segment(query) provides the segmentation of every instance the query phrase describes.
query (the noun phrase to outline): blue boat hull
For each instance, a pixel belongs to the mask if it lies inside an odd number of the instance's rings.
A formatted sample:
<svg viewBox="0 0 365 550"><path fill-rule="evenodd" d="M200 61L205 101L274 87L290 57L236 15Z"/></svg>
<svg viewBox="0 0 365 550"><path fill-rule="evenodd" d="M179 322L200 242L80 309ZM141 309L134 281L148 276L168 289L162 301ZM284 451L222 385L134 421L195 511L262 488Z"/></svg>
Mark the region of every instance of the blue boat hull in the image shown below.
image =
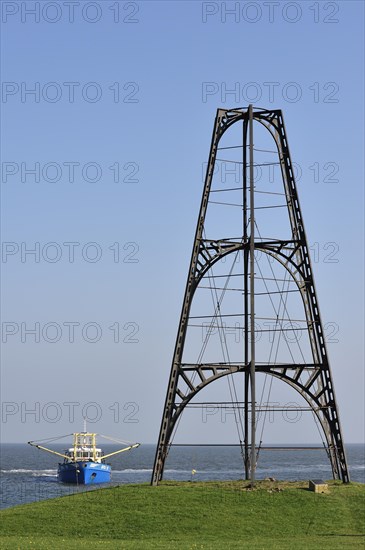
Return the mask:
<svg viewBox="0 0 365 550"><path fill-rule="evenodd" d="M58 471L58 480L64 483L79 484L96 484L109 482L111 477L111 466L108 464L103 464L90 461L86 462L80 461L75 463L65 463L59 464Z"/></svg>

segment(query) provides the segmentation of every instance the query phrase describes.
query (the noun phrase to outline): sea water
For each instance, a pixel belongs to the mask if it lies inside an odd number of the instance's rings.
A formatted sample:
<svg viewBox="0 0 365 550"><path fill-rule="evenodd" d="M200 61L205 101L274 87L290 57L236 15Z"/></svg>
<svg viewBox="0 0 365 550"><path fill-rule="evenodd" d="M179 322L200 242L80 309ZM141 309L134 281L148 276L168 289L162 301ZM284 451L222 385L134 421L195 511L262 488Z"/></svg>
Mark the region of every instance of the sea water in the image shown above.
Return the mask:
<svg viewBox="0 0 365 550"><path fill-rule="evenodd" d="M150 481L155 452L155 445L142 445L137 449L109 458L112 465L112 481L108 484L89 486L64 485L58 482L57 477L58 456L35 449L26 444L2 444L1 449L1 504L2 508L95 489L101 487L132 483L145 483ZM172 447L165 465L164 479L184 481L232 480L244 479L243 461L239 447L212 447ZM325 450L262 450L259 455L256 477L260 480L270 476L280 480L308 480L312 478L331 479L332 473L329 461ZM351 480L365 483L365 444L353 444L346 447L347 457L349 465ZM103 451L107 453L117 449L114 445L103 445ZM54 445L54 449L62 452L63 447Z"/></svg>

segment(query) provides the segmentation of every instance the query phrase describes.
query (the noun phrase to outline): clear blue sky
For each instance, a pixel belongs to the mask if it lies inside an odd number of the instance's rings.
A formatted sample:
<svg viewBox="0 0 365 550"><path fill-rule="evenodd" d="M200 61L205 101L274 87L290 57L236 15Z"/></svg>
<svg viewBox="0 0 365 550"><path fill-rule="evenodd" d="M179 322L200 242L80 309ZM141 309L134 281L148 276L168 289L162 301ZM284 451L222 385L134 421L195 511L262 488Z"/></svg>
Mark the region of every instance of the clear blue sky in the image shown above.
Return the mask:
<svg viewBox="0 0 365 550"><path fill-rule="evenodd" d="M283 109L293 159L300 167L299 192L309 241L318 256L314 269L323 320L338 325L337 341L328 345L346 442L364 441L363 314L363 174L363 79L363 2L250 2L198 2L85 2L81 0L71 8L67 2L2 2L2 239L3 243L2 274L2 398L5 403L2 428L3 441L21 441L71 432L82 426L81 411L85 404L88 417L102 416L95 426L96 431L148 443L156 442L161 416L202 188L202 165L207 159L216 108L253 105ZM300 431L290 426L287 434L273 424L269 437L272 442L314 440L317 432L304 420ZM212 420L202 426L208 439L218 432L233 440L235 431ZM335 243L337 263L327 263L328 243ZM291 397L278 386L277 401L287 402ZM187 421L182 428L189 439L193 425ZM25 332L36 325L40 337ZM40 416L25 413L33 407ZM34 248L39 257L24 252ZM68 422L73 408L76 421ZM26 172L33 167L40 176ZM238 12L228 13L237 4Z"/></svg>

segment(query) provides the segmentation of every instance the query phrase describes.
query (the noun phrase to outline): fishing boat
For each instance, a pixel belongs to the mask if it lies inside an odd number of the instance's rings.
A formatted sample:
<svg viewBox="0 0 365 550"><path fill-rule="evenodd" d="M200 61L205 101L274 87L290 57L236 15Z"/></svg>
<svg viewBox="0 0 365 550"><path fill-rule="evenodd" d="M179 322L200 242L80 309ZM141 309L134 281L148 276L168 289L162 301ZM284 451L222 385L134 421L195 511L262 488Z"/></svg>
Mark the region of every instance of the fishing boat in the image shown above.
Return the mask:
<svg viewBox="0 0 365 550"><path fill-rule="evenodd" d="M47 441L49 442L58 440L73 435L73 444L62 453L38 444L46 440L30 441L29 440L28 444L44 451L54 454L63 458L63 463L58 463L58 480L64 483L88 485L109 482L111 478L111 465L105 462L107 458L118 454L139 447L139 443L130 444L116 451L106 454L96 444L96 436L118 443L126 443L100 434L84 431L57 437Z"/></svg>

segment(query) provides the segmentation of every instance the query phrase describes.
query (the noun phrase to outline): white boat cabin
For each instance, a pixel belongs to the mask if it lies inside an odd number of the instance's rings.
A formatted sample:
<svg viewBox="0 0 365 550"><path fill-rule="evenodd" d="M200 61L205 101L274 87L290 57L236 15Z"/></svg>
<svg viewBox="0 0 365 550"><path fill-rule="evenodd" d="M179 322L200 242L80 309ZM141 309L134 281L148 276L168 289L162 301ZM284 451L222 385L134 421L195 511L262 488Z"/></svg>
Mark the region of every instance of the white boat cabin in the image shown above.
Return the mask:
<svg viewBox="0 0 365 550"><path fill-rule="evenodd" d="M98 463L102 463L104 454L101 449L96 447L96 442L95 438L96 434L93 433L83 432L80 433L75 433L74 436L73 446L68 449L64 451L65 459L65 463L80 461L92 461Z"/></svg>
<svg viewBox="0 0 365 550"><path fill-rule="evenodd" d="M81 447L76 448L76 455L75 452L75 448L71 447L65 451L65 455L70 458L65 458L65 462L86 461L93 461L98 463L102 463L103 456L104 454L100 448L95 448L95 452L91 449L87 447Z"/></svg>

